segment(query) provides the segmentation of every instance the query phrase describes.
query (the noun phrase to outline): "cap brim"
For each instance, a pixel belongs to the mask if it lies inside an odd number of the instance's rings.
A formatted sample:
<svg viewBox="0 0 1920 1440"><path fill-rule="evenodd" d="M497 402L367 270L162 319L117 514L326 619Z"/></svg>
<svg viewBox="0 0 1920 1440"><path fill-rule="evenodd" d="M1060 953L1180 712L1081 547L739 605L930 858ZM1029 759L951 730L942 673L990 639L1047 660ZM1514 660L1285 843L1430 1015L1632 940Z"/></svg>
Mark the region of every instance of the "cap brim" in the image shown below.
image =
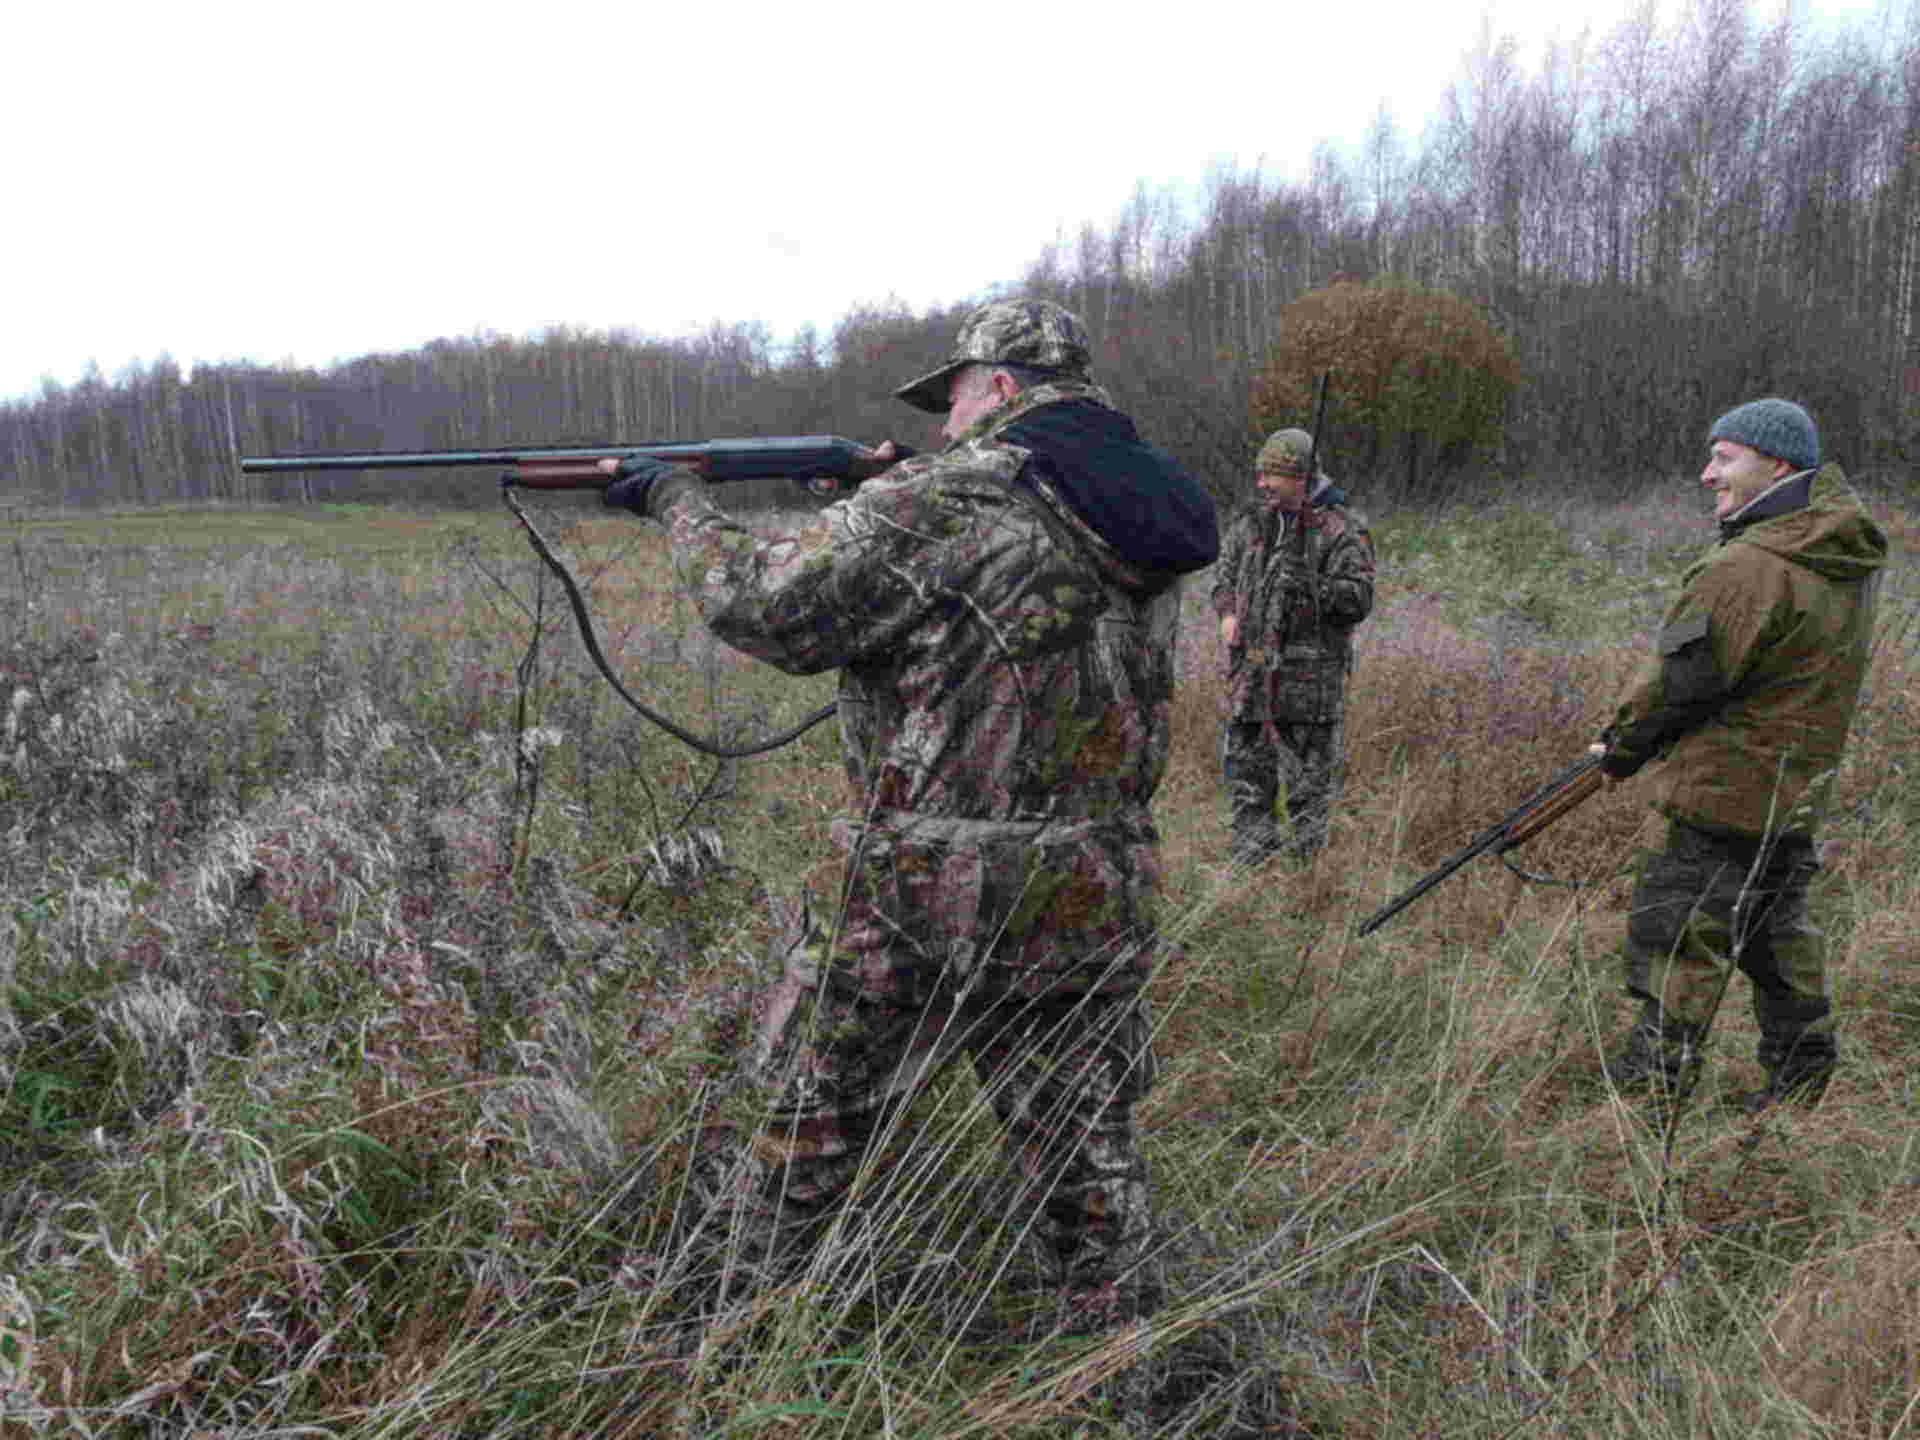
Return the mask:
<svg viewBox="0 0 1920 1440"><path fill-rule="evenodd" d="M897 398L921 410L935 414L947 414L951 408L949 392L951 378L973 361L961 359L951 361L926 375L897 389L894 393Z"/></svg>

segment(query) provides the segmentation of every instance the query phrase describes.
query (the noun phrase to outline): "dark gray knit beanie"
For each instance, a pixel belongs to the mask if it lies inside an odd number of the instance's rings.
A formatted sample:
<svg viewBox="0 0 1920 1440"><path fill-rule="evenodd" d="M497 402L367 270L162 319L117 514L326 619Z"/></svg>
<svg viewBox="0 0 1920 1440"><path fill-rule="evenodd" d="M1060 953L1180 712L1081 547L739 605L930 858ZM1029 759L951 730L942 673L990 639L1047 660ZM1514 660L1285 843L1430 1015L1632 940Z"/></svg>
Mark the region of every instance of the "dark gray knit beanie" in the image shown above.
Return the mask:
<svg viewBox="0 0 1920 1440"><path fill-rule="evenodd" d="M1746 445L1763 454L1786 461L1797 471L1814 468L1820 463L1820 449L1817 429L1807 412L1799 405L1782 398L1770 397L1748 402L1731 409L1714 422L1709 434L1709 442L1723 439Z"/></svg>

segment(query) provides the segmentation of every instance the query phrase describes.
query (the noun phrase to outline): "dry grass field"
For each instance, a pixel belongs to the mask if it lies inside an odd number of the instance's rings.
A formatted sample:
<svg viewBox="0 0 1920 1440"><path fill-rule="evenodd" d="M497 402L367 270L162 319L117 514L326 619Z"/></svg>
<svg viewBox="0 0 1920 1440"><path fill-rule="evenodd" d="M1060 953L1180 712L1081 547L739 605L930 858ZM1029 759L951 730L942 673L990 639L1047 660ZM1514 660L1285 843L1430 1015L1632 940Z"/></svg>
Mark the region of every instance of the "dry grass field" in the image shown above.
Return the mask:
<svg viewBox="0 0 1920 1440"><path fill-rule="evenodd" d="M966 1073L937 1081L799 1280L693 1323L709 1253L686 1240L680 1194L688 1136L712 1112L751 1112L734 1079L749 997L764 973L770 909L820 866L845 786L832 724L769 756L716 768L630 716L587 666L564 603L509 519L359 508L34 514L0 541L0 1434L153 1437L835 1436L1876 1437L1920 1436L1920 791L1912 777L1920 715L1920 515L1876 500L1895 544L1867 696L1828 827L1814 915L1827 934L1846 1065L1821 1111L1746 1118L1719 1102L1758 1078L1744 994L1730 992L1700 1092L1671 1135L1607 1092L1599 1061L1627 1015L1613 963L1636 848L1655 833L1633 784L1597 798L1516 856L1567 885L1531 884L1484 858L1363 941L1358 922L1582 750L1643 649L1680 566L1710 538L1702 497L1680 481L1667 494L1604 511L1525 496L1437 513L1374 515L1383 581L1353 679L1346 807L1313 868L1230 866L1217 768L1219 688L1203 579L1188 595L1173 764L1160 798L1173 915L1154 989L1161 1078L1142 1108L1169 1300L1149 1328L1096 1341L1027 1324L1045 1302L984 1101ZM594 511L536 511L588 587L603 642L632 689L701 732L746 739L830 700L830 679L788 680L712 644L670 582L656 530Z"/></svg>

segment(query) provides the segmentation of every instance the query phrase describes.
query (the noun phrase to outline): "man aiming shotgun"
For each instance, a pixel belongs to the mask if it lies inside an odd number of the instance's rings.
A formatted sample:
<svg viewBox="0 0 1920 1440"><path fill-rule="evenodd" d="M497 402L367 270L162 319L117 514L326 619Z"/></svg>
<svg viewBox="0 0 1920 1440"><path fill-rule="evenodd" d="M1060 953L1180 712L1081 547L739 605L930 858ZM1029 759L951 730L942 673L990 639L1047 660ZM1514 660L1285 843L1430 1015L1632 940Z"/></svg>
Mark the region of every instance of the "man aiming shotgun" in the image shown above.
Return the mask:
<svg viewBox="0 0 1920 1440"><path fill-rule="evenodd" d="M839 882L813 892L775 943L784 972L761 999L747 1076L767 1101L767 1124L755 1134L711 1126L696 1144L688 1190L709 1232L730 1238L724 1295L791 1273L861 1178L920 1089L950 1062L970 1060L1022 1177L1018 1210L1039 1241L1064 1325L1089 1331L1127 1323L1155 1307L1147 1177L1132 1118L1155 1073L1145 991L1158 944L1159 837L1150 807L1167 763L1181 580L1218 556L1213 502L1171 457L1148 444L1093 379L1089 338L1077 317L1045 300L985 304L965 321L948 361L895 393L910 406L944 417L945 448L930 454L830 441L823 455L780 458L778 473L864 480L855 491L763 540L713 503L716 458L632 446L589 453L465 453L465 463L511 464L510 484L602 488L604 502L661 524L676 569L714 635L744 653L794 675L834 670L851 805L834 826Z"/></svg>
<svg viewBox="0 0 1920 1440"><path fill-rule="evenodd" d="M841 1205L918 1090L949 1062L970 1059L1022 1175L1020 1213L1032 1216L1065 1324L1090 1330L1128 1322L1154 1307L1147 1178L1132 1119L1155 1068L1144 992L1155 950L1160 845L1150 806L1166 766L1181 576L1213 563L1218 544L1212 501L1170 457L1147 444L1092 379L1089 340L1077 317L1045 300L1010 300L983 305L962 325L950 360L896 392L909 405L944 417L945 449L905 460L782 535L762 540L725 515L686 469L643 456L608 462L606 501L662 524L678 571L714 635L745 653L796 675L835 669L851 805L834 827L841 876L778 941L785 971L760 1005L752 1072L770 1102L768 1124L756 1135L715 1128L699 1144L691 1184L717 1230L735 1237L741 1287L789 1272Z"/></svg>

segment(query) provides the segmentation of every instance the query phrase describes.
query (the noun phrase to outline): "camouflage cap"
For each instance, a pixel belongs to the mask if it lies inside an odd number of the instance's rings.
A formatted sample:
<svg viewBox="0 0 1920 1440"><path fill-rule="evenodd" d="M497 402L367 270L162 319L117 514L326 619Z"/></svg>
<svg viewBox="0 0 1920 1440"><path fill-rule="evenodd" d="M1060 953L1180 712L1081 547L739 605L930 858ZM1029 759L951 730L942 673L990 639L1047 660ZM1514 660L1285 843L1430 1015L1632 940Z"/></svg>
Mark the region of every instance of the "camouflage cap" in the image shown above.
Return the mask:
<svg viewBox="0 0 1920 1440"><path fill-rule="evenodd" d="M952 355L944 365L895 391L897 397L925 411L944 415L950 408L948 389L952 376L969 364L1018 365L1072 378L1087 378L1090 367L1090 348L1086 330L1075 315L1052 302L1041 300L994 301L977 308L960 327Z"/></svg>
<svg viewBox="0 0 1920 1440"><path fill-rule="evenodd" d="M1309 433L1300 429L1283 429L1270 436L1257 453L1255 471L1305 476L1313 456L1313 439Z"/></svg>

